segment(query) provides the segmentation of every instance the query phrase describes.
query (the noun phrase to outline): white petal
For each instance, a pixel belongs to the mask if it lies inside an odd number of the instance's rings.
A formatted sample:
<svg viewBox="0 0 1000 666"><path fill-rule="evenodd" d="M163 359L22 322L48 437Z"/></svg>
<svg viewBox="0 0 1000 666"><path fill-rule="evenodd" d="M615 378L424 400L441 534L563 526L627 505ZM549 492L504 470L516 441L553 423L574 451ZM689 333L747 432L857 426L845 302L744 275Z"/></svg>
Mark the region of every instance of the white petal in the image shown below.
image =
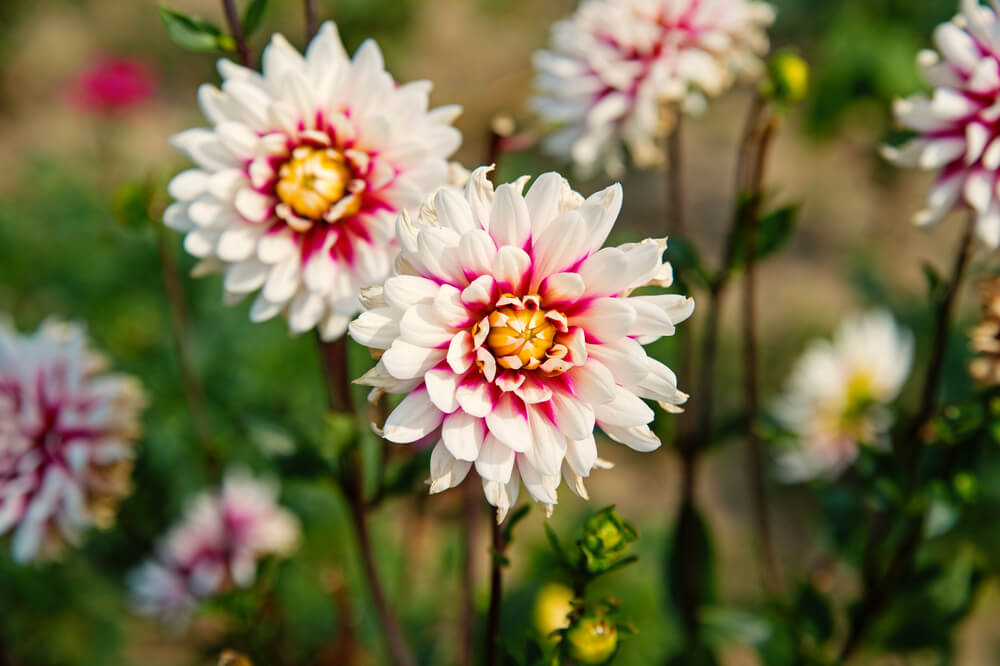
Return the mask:
<svg viewBox="0 0 1000 666"><path fill-rule="evenodd" d="M429 370L445 359L446 350L432 349L412 344L401 339L396 339L391 346L383 355L381 359L389 373L398 379L414 379L422 376Z"/></svg>
<svg viewBox="0 0 1000 666"><path fill-rule="evenodd" d="M493 409L485 418L490 432L500 440L516 451L521 452L527 451L530 447L532 442L532 437L523 403L509 393L504 393L496 403Z"/></svg>
<svg viewBox="0 0 1000 666"><path fill-rule="evenodd" d="M427 372L423 377L430 397L438 409L447 414L455 412L459 406L457 398L457 393L462 377L456 374L449 369L436 369Z"/></svg>
<svg viewBox="0 0 1000 666"><path fill-rule="evenodd" d="M494 198L489 223L489 232L499 248L507 245L523 249L531 235L531 223L528 210L524 199L511 183L498 186Z"/></svg>
<svg viewBox="0 0 1000 666"><path fill-rule="evenodd" d="M407 395L402 401L390 414L386 421L384 429L384 438L395 443L412 443L430 434L440 426L444 415L436 408L430 399L426 389L420 388Z"/></svg>
<svg viewBox="0 0 1000 666"><path fill-rule="evenodd" d="M475 462L476 471L483 479L496 482L500 484L506 484L510 480L515 460L515 452L491 434L488 434Z"/></svg>
<svg viewBox="0 0 1000 666"><path fill-rule="evenodd" d="M607 425L627 428L647 424L653 420L654 414L651 408L643 401L630 391L618 386L615 399L611 402L598 405L594 407L598 424L603 428Z"/></svg>
<svg viewBox="0 0 1000 666"><path fill-rule="evenodd" d="M481 418L477 418L459 410L445 417L443 423L441 434L442 440L450 453L459 460L475 461L486 436L485 424Z"/></svg>

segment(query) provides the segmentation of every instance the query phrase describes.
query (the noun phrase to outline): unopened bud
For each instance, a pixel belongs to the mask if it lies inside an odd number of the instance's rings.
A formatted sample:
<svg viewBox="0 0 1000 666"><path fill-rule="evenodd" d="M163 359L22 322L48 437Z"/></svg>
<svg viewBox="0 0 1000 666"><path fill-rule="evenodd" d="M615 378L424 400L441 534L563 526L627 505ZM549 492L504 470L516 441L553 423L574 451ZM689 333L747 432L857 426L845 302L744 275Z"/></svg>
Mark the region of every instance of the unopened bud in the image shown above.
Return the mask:
<svg viewBox="0 0 1000 666"><path fill-rule="evenodd" d="M590 665L605 664L613 657L618 648L619 632L615 622L600 614L583 616L574 623L566 633L566 639L569 657L576 663Z"/></svg>
<svg viewBox="0 0 1000 666"><path fill-rule="evenodd" d="M768 78L762 85L761 92L764 96L776 102L791 105L800 103L805 100L809 90L810 74L810 67L802 57L792 51L785 50L775 53L768 62Z"/></svg>
<svg viewBox="0 0 1000 666"><path fill-rule="evenodd" d="M534 618L535 628L544 639L551 642L556 640L553 633L568 626L569 622L569 616L573 609L572 601L574 597L573 591L567 586L557 583L549 583L542 587L536 598L534 609Z"/></svg>

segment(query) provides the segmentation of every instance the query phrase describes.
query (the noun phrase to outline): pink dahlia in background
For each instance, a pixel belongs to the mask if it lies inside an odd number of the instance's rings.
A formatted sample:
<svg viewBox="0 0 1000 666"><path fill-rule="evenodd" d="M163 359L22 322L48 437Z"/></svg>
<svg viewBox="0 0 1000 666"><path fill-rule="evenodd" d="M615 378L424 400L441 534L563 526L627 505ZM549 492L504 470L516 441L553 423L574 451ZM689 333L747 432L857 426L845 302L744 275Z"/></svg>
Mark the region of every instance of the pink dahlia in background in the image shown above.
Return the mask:
<svg viewBox="0 0 1000 666"><path fill-rule="evenodd" d="M254 583L258 561L268 556L288 556L299 542L299 523L292 514L277 504L278 487L254 479L244 472L228 473L219 494L202 493L191 502L180 524L172 528L160 542L157 557L149 561L132 574L130 582L135 610L144 615L155 616L170 624L183 625L196 607L199 600L219 594L235 586L248 587Z"/></svg>
<svg viewBox="0 0 1000 666"><path fill-rule="evenodd" d="M117 56L108 56L100 59L92 65L77 73L69 88L70 99L77 108L90 112L105 113L128 110L142 104L151 98L156 89L156 73L150 64L141 60Z"/></svg>
<svg viewBox="0 0 1000 666"><path fill-rule="evenodd" d="M146 401L137 379L105 372L106 359L88 349L85 333L80 327L49 319L32 335L21 335L0 322L0 534L13 533L12 550L16 560L48 559L58 555L67 543L75 545L84 529L94 526L105 529L112 524L119 500L129 492L134 444L140 433L140 413Z"/></svg>
<svg viewBox="0 0 1000 666"><path fill-rule="evenodd" d="M897 122L918 135L899 147L884 146L883 155L897 165L938 171L939 175L927 198L926 207L915 216L915 223L922 226L935 223L957 207L968 206L977 215L977 233L984 243L994 248L1000 245L1000 201L997 190L1000 179L1000 33L1000 20L994 8L981 6L977 0L963 0L960 13L951 21L938 26L933 34L937 50L922 50L916 58L926 81L933 89L931 96L919 95L895 101L894 110Z"/></svg>
<svg viewBox="0 0 1000 666"><path fill-rule="evenodd" d="M705 96L717 96L731 86L737 76L755 76L764 70L760 58L768 49L767 27L774 21L774 11L770 4L754 0L585 0L573 16L552 26L552 49L535 53L537 95L532 105L543 120L561 127L543 143L548 152L573 162L579 170L588 175L602 168L616 176L625 170L624 143L636 165L643 167L660 164L663 154L657 143L673 129L675 108L695 113L705 106Z"/></svg>
<svg viewBox="0 0 1000 666"><path fill-rule="evenodd" d="M675 294L629 296L633 289L648 285L670 286L671 267L661 262L665 241L650 240L601 250L623 203L618 184L584 199L557 173L543 174L522 194L527 178L494 188L487 178L489 166L475 170L463 194L446 188L427 200L416 219L404 212L395 226L401 250L394 276L362 294L367 310L351 324L350 334L358 342L382 353L376 366L358 381L382 392L407 394L384 423L384 436L388 441L405 444L430 437L437 442L431 457L431 492L440 492L461 483L473 464L483 481L485 494L501 521L515 501L522 481L530 496L552 508L562 476L576 493L586 498L583 480L599 462L594 435L595 424L614 440L640 451L654 450L661 442L648 426L655 414L643 399L657 400L671 412L686 401L671 369L646 355L642 345L669 334L693 312L693 300Z"/></svg>
<svg viewBox="0 0 1000 666"><path fill-rule="evenodd" d="M367 40L349 60L333 23L325 23L303 57L279 34L264 51L262 75L223 59L218 65L224 81L221 90L206 84L199 91L200 104L213 127L188 130L173 137L172 143L198 166L177 176L170 183L169 192L177 201L165 211L165 224L186 234L184 244L189 253L203 260L195 272L223 271L226 300L232 302L258 291L250 313L252 321L262 321L284 312L293 333L317 328L324 339L338 338L359 308L359 287L384 281L397 248L393 242L393 219L402 210L417 207L426 194L445 184L450 171L446 159L460 146L461 134L450 124L461 110L455 105L428 110L429 81L418 81L399 86L385 69L379 47Z"/></svg>

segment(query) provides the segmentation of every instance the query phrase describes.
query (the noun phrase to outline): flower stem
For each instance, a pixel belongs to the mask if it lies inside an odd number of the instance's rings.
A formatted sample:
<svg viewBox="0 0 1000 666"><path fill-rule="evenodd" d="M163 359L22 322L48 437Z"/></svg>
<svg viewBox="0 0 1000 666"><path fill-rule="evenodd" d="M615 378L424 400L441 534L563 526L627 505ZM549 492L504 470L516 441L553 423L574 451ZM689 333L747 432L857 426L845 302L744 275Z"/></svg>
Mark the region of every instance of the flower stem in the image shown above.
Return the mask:
<svg viewBox="0 0 1000 666"><path fill-rule="evenodd" d="M480 491L479 486L471 476L461 485L462 499L462 516L463 548L460 633L461 637L459 665L464 666L473 666L475 662L475 646L476 612L474 596L476 586L474 553L476 553L476 533L479 521L479 503Z"/></svg>
<svg viewBox="0 0 1000 666"><path fill-rule="evenodd" d="M164 228L161 224L153 224L162 277L170 313L172 340L182 384L194 434L210 468L217 468L220 463L213 439L205 406L203 387L194 366L190 349L189 316L182 278Z"/></svg>
<svg viewBox="0 0 1000 666"><path fill-rule="evenodd" d="M357 539L364 574L367 580L375 608L380 620L391 659L395 666L415 666L415 661L407 643L400 623L386 597L377 568L375 553L368 528L367 515L369 506L364 496L363 471L360 453L355 446L349 454L353 473L343 476L343 485ZM355 415L352 397L348 361L347 339L342 337L334 341L328 342L319 341L319 351L331 409L336 412Z"/></svg>
<svg viewBox="0 0 1000 666"><path fill-rule="evenodd" d="M933 418L952 320L972 249L976 219L975 214L971 212L955 257L951 276L944 295L938 305L930 359L919 406L912 424L905 437L907 448L904 453L910 478L910 492L913 492L913 482L920 451L920 431ZM926 510L908 518L909 526L899 546L890 557L884 575L878 576L877 560L871 547L866 555L863 576L865 587L839 655L838 663L847 663L859 648L868 630L893 596L897 587L912 564L920 545L926 514ZM940 472L945 479L950 475L963 447L957 444L952 446Z"/></svg>
<svg viewBox="0 0 1000 666"><path fill-rule="evenodd" d="M676 116L676 125L668 137L666 149L667 157L668 222L667 231L673 234L684 235L686 231L686 209L684 191L683 164L683 131L682 116L678 110Z"/></svg>
<svg viewBox="0 0 1000 666"><path fill-rule="evenodd" d="M760 408L758 370L759 362L756 313L756 229L758 221L767 161L776 128L775 115L763 112L758 123L764 125L758 133L748 191L754 203L744 217L746 247L742 305L743 317L744 403L748 485L756 529L760 563L762 567L764 585L773 594L779 593L780 579L774 549L771 525L768 509L763 444L755 428L756 417Z"/></svg>
<svg viewBox="0 0 1000 666"><path fill-rule="evenodd" d="M490 585L490 599L485 634L485 666L497 666L499 656L498 652L500 619L502 603L502 570L505 547L502 525L491 519L492 527L492 551Z"/></svg>
<svg viewBox="0 0 1000 666"><path fill-rule="evenodd" d="M306 32L306 41L307 43L311 42L317 31L317 16L315 0L304 0L304 8Z"/></svg>
<svg viewBox="0 0 1000 666"><path fill-rule="evenodd" d="M233 38L236 44L237 50L241 64L249 68L252 63L252 54L243 32L241 20L235 4L234 0L222 0L223 8L227 23Z"/></svg>

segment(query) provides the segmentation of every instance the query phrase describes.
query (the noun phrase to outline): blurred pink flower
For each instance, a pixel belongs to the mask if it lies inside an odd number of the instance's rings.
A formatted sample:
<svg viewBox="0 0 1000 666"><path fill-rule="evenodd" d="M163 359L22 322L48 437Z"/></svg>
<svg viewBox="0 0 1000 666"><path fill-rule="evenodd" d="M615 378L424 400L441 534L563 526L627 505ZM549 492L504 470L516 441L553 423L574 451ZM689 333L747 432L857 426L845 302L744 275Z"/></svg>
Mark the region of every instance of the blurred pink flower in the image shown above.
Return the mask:
<svg viewBox="0 0 1000 666"><path fill-rule="evenodd" d="M69 97L72 105L81 110L96 113L109 113L128 110L142 104L150 99L156 90L157 77L154 68L148 63L141 60L111 55L100 58L91 65L77 72L69 86Z"/></svg>
<svg viewBox="0 0 1000 666"><path fill-rule="evenodd" d="M277 504L278 487L254 479L243 471L227 474L221 492L214 494L202 493L189 505L181 523L173 527L160 542L156 559L148 561L132 574L130 581L135 609L141 614L158 617L168 624L183 626L200 599L214 596L234 587L249 587L255 580L258 561L269 555L288 556L299 541L299 523L292 514Z"/></svg>

